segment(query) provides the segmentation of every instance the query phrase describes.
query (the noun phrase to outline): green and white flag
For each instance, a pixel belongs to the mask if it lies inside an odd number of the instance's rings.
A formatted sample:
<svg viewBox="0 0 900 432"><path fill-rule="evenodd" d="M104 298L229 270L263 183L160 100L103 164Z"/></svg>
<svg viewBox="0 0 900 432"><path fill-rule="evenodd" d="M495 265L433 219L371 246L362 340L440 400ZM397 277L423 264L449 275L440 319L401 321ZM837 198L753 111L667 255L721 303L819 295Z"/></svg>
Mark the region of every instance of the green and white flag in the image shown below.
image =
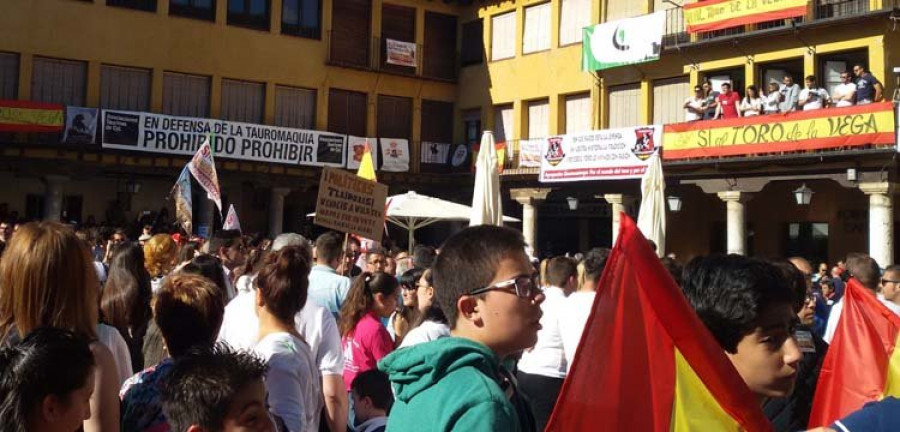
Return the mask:
<svg viewBox="0 0 900 432"><path fill-rule="evenodd" d="M661 51L662 37L665 31L665 11L584 27L582 66L582 70L593 71L658 60Z"/></svg>

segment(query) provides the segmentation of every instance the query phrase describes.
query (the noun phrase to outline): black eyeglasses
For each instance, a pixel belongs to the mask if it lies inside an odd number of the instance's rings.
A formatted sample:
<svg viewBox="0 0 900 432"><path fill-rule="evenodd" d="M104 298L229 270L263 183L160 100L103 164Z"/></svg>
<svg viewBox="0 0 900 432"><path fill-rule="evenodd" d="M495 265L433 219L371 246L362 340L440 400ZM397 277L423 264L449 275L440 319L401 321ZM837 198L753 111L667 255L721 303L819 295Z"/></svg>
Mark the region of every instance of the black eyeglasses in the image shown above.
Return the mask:
<svg viewBox="0 0 900 432"><path fill-rule="evenodd" d="M499 282L493 285L475 289L468 292L467 295L477 295L496 290L503 291L510 293L514 293L517 297L525 299L532 299L543 291L539 283L539 275L534 274L530 275L520 275L515 278L508 280Z"/></svg>
<svg viewBox="0 0 900 432"><path fill-rule="evenodd" d="M890 283L896 284L900 283L900 280L893 280L881 278L881 284L885 284Z"/></svg>

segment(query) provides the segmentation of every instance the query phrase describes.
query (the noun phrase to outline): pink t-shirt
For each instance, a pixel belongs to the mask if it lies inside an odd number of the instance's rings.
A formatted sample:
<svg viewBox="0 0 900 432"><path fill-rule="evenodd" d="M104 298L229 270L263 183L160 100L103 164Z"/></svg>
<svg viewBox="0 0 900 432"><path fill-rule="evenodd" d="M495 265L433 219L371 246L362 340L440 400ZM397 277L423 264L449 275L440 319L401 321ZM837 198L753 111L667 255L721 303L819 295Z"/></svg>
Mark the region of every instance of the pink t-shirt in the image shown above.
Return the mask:
<svg viewBox="0 0 900 432"><path fill-rule="evenodd" d="M349 335L342 338L344 361L343 376L347 391L350 391L352 382L359 373L376 368L378 360L389 354L394 348L394 344L388 332L378 319L371 312L363 316L354 329Z"/></svg>

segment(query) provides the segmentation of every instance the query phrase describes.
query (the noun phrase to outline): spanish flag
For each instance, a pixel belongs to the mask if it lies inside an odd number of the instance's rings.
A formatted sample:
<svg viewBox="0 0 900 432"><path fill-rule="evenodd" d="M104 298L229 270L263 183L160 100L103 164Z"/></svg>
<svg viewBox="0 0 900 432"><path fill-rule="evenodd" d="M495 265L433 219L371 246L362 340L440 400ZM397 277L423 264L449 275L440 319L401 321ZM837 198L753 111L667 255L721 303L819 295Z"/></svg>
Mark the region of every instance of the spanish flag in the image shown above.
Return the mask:
<svg viewBox="0 0 900 432"><path fill-rule="evenodd" d="M373 181L377 181L375 171L371 150L367 138L364 150L357 173L357 176L369 180Z"/></svg>
<svg viewBox="0 0 900 432"><path fill-rule="evenodd" d="M771 431L771 426L763 415L759 401L746 386L722 349L697 316L631 219L623 214L618 239L608 260L578 349L546 431L642 431Z"/></svg>
<svg viewBox="0 0 900 432"><path fill-rule="evenodd" d="M843 309L831 343L821 368L809 422L810 428L830 425L834 422L861 408L865 403L880 400L887 396L900 396L900 350L896 350L900 333L900 318L884 305L855 279L850 279L842 301Z"/></svg>

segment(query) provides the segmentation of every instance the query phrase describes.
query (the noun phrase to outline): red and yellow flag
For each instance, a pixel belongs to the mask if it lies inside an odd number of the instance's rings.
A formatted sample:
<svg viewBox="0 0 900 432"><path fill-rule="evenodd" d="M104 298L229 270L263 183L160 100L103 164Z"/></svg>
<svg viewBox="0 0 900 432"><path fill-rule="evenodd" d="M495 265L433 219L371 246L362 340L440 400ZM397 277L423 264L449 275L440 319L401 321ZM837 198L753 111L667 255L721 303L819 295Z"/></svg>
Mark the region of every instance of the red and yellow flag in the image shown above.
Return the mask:
<svg viewBox="0 0 900 432"><path fill-rule="evenodd" d="M746 386L722 349L697 316L631 219L623 214L617 242L607 262L579 348L546 431L751 431L770 431L771 427L762 412L759 401Z"/></svg>
<svg viewBox="0 0 900 432"><path fill-rule="evenodd" d="M900 318L890 310L854 279L850 279L842 301L843 309L831 343L821 368L809 422L810 428L830 425L835 421L861 408L865 403L880 400L887 396L900 396L900 350L896 350L900 333Z"/></svg>
<svg viewBox="0 0 900 432"><path fill-rule="evenodd" d="M0 131L27 132L56 132L62 130L64 121L63 116L64 105L16 100L0 100Z"/></svg>
<svg viewBox="0 0 900 432"><path fill-rule="evenodd" d="M377 181L376 177L374 164L371 151L368 140L366 139L364 150L357 173L357 176L372 181Z"/></svg>

